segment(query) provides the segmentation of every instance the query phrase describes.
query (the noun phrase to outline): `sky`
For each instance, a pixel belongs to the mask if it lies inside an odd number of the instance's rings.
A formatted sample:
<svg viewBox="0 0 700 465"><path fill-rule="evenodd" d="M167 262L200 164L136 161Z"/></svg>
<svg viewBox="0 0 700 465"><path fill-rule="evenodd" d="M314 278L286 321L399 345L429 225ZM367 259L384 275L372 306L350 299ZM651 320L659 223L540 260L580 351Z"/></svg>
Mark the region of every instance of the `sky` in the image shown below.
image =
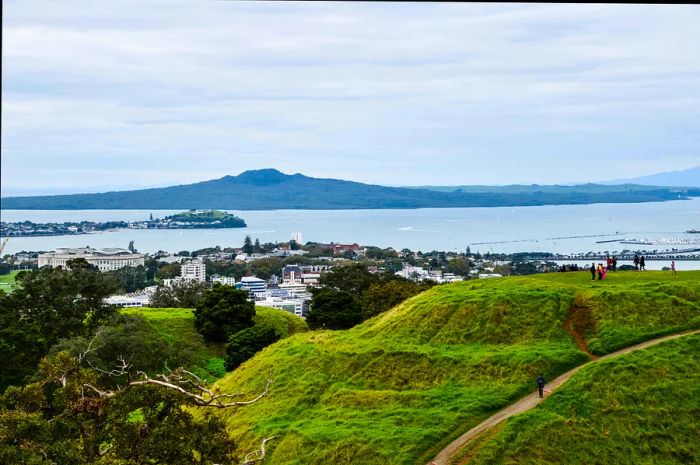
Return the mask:
<svg viewBox="0 0 700 465"><path fill-rule="evenodd" d="M2 196L86 192L182 184L234 175L249 169L275 168L285 172L387 185L544 184L605 181L700 166L700 5L639 5L273 2L123 0L119 2L8 0L3 2L2 81Z"/></svg>

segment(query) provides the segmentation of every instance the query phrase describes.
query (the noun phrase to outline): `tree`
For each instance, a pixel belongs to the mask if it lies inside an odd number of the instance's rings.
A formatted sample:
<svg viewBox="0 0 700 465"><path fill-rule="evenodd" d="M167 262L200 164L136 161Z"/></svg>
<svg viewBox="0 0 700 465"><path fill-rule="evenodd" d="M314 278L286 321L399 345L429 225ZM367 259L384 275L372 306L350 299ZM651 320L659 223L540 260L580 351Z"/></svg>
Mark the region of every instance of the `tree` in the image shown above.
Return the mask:
<svg viewBox="0 0 700 465"><path fill-rule="evenodd" d="M237 408L257 402L268 394L269 380L263 392L251 400L235 400L241 394L221 394L211 389L197 377L180 368L154 378L137 371L121 358L110 372L85 366L86 355L95 348L90 345L77 357L62 351L42 361L36 382L20 388L10 387L0 398L0 457L4 463L40 464L67 463L82 465L116 465L156 463L172 463L196 465L230 462L234 459L235 447L222 420L201 409L196 416L186 405L214 408ZM113 383L102 384L101 379L109 379L112 374L126 380L116 388Z"/></svg>
<svg viewBox="0 0 700 465"><path fill-rule="evenodd" d="M320 283L323 286L345 291L355 295L359 295L366 290L373 284L379 281L379 277L370 273L365 265L358 263L350 264L352 265L336 267L332 271L321 274Z"/></svg>
<svg viewBox="0 0 700 465"><path fill-rule="evenodd" d="M204 294L196 306L195 313L195 327L207 342L213 342L224 343L234 334L253 325L252 319L255 315L255 304L247 300L248 292L244 290L239 290L232 287L215 284L213 288Z"/></svg>
<svg viewBox="0 0 700 465"><path fill-rule="evenodd" d="M289 243L290 250L299 250L299 244L295 241L297 240L292 239Z"/></svg>
<svg viewBox="0 0 700 465"><path fill-rule="evenodd" d="M251 358L258 352L264 348L280 339L280 335L271 327L263 325L255 325L255 326L245 329L231 336L226 347L227 358L226 359L226 369L230 371L235 369L247 360Z"/></svg>
<svg viewBox="0 0 700 465"><path fill-rule="evenodd" d="M260 242L258 238L256 238L253 248L254 252L256 253L260 253L261 251L261 246Z"/></svg>
<svg viewBox="0 0 700 465"><path fill-rule="evenodd" d="M465 276L469 275L469 258L454 258L449 260L446 267L448 272L453 273L456 275Z"/></svg>
<svg viewBox="0 0 700 465"><path fill-rule="evenodd" d="M154 276L159 279L172 279L176 277L180 276L181 270L181 264L176 262L168 264L161 261L157 270Z"/></svg>
<svg viewBox="0 0 700 465"><path fill-rule="evenodd" d="M368 290L363 293L360 299L363 319L368 319L384 312L394 307L409 298L428 289L434 285L433 281L428 282L418 283L402 279L392 279L372 284Z"/></svg>
<svg viewBox="0 0 700 465"><path fill-rule="evenodd" d="M253 254L254 250L253 246L252 241L249 235L246 235L245 239L244 240L244 244L242 248L242 250L245 254L249 255Z"/></svg>
<svg viewBox="0 0 700 465"><path fill-rule="evenodd" d="M150 300L150 306L160 308L194 308L207 290L208 288L207 284L196 281L175 282L170 286L161 286L157 288Z"/></svg>
<svg viewBox="0 0 700 465"><path fill-rule="evenodd" d="M311 329L347 329L362 322L362 309L359 302L350 292L328 288L319 288L312 291L313 296L307 318L307 323Z"/></svg>
<svg viewBox="0 0 700 465"><path fill-rule="evenodd" d="M136 267L124 267L120 269L107 272L111 275L119 282L123 290L128 293L136 292L136 290L143 289L148 286L146 269L140 265Z"/></svg>
<svg viewBox="0 0 700 465"><path fill-rule="evenodd" d="M111 276L101 273L83 260L69 261L70 269L44 267L38 270L20 272L16 278L18 285L12 294L0 295L0 361L0 391L9 384L18 382L35 371L38 362L59 339L89 334L112 315L115 310L103 302L106 297L119 289L119 285Z"/></svg>

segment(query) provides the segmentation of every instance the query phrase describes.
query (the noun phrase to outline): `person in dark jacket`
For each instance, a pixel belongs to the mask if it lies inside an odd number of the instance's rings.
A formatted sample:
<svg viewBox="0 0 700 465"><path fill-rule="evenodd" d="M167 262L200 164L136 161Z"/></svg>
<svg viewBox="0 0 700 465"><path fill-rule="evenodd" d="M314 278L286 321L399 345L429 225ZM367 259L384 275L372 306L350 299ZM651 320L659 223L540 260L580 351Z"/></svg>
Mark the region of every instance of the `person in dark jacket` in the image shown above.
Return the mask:
<svg viewBox="0 0 700 465"><path fill-rule="evenodd" d="M612 259L612 271L615 272L617 267L617 260L616 256L613 256Z"/></svg>
<svg viewBox="0 0 700 465"><path fill-rule="evenodd" d="M592 281L595 281L596 277L596 267L594 261L589 269L589 270L592 276Z"/></svg>
<svg viewBox="0 0 700 465"><path fill-rule="evenodd" d="M643 256L641 256L639 260L639 266L640 270L645 270L645 257Z"/></svg>
<svg viewBox="0 0 700 465"><path fill-rule="evenodd" d="M635 254L633 262L636 270L639 270L640 259L638 255L636 254Z"/></svg>
<svg viewBox="0 0 700 465"><path fill-rule="evenodd" d="M536 381L538 386L539 398L543 398L544 389L545 381L543 374L540 374Z"/></svg>

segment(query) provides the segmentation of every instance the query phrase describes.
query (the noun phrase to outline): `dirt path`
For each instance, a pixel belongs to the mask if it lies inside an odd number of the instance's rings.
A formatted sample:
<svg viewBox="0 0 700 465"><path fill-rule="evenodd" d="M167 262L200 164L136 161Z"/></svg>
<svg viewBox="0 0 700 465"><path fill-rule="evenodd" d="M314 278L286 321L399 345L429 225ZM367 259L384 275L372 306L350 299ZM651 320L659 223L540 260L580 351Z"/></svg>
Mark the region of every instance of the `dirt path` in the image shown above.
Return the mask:
<svg viewBox="0 0 700 465"><path fill-rule="evenodd" d="M431 461L426 465L448 465L452 456L466 444L487 430L504 420L514 415L531 409L543 401L536 391L529 395L501 410L462 435L447 446ZM581 369L599 361L619 356L634 351L646 348L666 341L693 334L699 334L700 330L693 330L654 339L613 352L574 368L552 380L545 387L552 393L574 374Z"/></svg>

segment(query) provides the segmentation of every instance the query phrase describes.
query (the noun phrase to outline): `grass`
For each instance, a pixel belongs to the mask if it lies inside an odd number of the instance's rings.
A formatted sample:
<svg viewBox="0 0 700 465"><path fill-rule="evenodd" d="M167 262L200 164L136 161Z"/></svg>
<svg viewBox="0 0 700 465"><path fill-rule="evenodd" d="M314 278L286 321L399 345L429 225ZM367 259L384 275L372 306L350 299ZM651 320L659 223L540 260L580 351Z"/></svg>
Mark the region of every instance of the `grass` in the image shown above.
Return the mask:
<svg viewBox="0 0 700 465"><path fill-rule="evenodd" d="M21 271L12 271L8 274L0 275L0 289L6 293L11 293L14 285L17 274Z"/></svg>
<svg viewBox="0 0 700 465"><path fill-rule="evenodd" d="M225 350L222 345L214 344L205 344L201 336L194 327L194 309L170 308L159 308L141 307L120 310L125 314L136 315L145 318L157 332L161 338L169 344L182 344L186 342L200 356L194 357L204 361L202 368L206 373L209 379L219 378L225 375L226 371L224 366ZM308 330L306 323L302 319L284 311L268 308L256 307L255 324L264 323L275 328L284 337Z"/></svg>
<svg viewBox="0 0 700 465"><path fill-rule="evenodd" d="M467 429L534 389L534 380L541 371L549 379L591 358L579 349L562 325L574 307L587 309L588 323L582 330L591 347L601 353L676 330L700 326L700 272L682 272L676 277L660 272L618 272L605 281L592 283L585 272L475 281L438 286L349 331L319 331L294 335L267 348L218 382L223 392L259 392L271 370L275 381L270 396L252 406L224 413L230 433L239 441L242 451L256 448L261 437L278 436L270 445L270 464L424 464L437 451Z"/></svg>
<svg viewBox="0 0 700 465"><path fill-rule="evenodd" d="M493 438L480 447L470 464L480 465L510 463L524 464L558 463L575 464L607 463L626 464L657 464L700 463L699 419L700 415L700 374L697 357L700 352L700 336L696 335L670 341L647 349L597 363L578 372L561 388L536 409L511 418Z"/></svg>

